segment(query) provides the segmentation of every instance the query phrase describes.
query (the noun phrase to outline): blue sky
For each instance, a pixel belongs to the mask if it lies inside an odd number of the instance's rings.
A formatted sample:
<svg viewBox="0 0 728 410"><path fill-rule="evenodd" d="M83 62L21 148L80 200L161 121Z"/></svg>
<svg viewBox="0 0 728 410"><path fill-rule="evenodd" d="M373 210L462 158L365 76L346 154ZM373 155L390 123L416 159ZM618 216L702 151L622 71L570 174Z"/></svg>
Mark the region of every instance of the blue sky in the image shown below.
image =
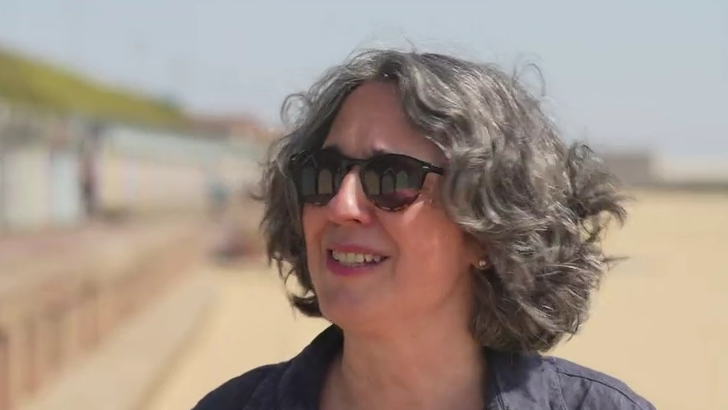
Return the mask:
<svg viewBox="0 0 728 410"><path fill-rule="evenodd" d="M304 88L327 67L340 61L358 47L415 45L421 49L449 52L476 59L494 61L511 70L520 60L536 61L545 74L549 109L569 137L586 137L599 144L618 146L651 146L669 153L703 155L728 152L728 0L604 0L419 1L271 0L0 0L0 43L34 54L121 86L142 89L157 94L174 94L194 110L225 112L249 111L274 124L284 95Z"/></svg>

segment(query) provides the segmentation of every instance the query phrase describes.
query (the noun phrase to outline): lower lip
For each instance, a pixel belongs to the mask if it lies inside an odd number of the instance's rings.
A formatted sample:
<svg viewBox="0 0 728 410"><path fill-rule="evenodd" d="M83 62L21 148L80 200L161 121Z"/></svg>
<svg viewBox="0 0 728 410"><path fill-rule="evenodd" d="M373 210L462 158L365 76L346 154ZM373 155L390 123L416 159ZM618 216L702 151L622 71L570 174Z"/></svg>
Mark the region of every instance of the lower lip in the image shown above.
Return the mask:
<svg viewBox="0 0 728 410"><path fill-rule="evenodd" d="M364 274L371 272L374 269L382 265L387 259L384 259L379 262L363 264L356 266L344 265L333 258L330 252L328 252L326 265L328 270L337 276L352 276Z"/></svg>

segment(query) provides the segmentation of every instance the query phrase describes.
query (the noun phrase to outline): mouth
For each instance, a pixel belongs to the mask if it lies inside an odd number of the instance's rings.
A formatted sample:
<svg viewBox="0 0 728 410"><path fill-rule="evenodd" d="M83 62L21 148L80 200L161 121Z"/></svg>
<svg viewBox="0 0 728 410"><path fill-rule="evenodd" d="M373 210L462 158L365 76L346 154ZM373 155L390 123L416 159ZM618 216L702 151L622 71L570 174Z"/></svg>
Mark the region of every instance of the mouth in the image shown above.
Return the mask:
<svg viewBox="0 0 728 410"><path fill-rule="evenodd" d="M389 257L381 254L371 253L345 252L330 249L326 251L330 263L338 265L342 267L351 268L374 267L386 261Z"/></svg>

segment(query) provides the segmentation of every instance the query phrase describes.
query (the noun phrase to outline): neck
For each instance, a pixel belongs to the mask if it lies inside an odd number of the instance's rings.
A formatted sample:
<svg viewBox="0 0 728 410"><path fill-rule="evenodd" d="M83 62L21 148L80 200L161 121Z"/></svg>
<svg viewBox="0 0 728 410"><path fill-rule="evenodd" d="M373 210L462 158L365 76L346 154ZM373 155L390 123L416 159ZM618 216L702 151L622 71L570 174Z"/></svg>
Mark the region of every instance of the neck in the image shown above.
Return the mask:
<svg viewBox="0 0 728 410"><path fill-rule="evenodd" d="M382 336L345 333L343 352L332 368L330 393L336 405L323 407L328 408L337 407L351 409L403 410L412 409L424 410L453 409L482 409L484 405L483 389L485 374L484 360L481 349L465 326L458 325L432 326L433 321L414 330L412 326L399 328L396 334L388 331L386 337Z"/></svg>

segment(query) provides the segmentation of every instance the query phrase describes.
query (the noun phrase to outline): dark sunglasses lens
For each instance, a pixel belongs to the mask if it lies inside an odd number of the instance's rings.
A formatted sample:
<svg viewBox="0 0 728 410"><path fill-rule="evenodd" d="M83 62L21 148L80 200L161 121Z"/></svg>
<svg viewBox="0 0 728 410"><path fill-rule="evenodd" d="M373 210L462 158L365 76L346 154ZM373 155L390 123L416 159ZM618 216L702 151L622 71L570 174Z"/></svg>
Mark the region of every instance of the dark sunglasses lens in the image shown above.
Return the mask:
<svg viewBox="0 0 728 410"><path fill-rule="evenodd" d="M362 184L367 195L377 206L387 210L397 210L412 204L417 198L423 182L423 169L416 161L400 156L383 156L370 161L363 171Z"/></svg>
<svg viewBox="0 0 728 410"><path fill-rule="evenodd" d="M341 167L341 161L328 153L324 152L320 152L301 160L297 168L298 187L301 198L304 203L323 205L329 202L335 195L340 185L343 174L340 169Z"/></svg>

